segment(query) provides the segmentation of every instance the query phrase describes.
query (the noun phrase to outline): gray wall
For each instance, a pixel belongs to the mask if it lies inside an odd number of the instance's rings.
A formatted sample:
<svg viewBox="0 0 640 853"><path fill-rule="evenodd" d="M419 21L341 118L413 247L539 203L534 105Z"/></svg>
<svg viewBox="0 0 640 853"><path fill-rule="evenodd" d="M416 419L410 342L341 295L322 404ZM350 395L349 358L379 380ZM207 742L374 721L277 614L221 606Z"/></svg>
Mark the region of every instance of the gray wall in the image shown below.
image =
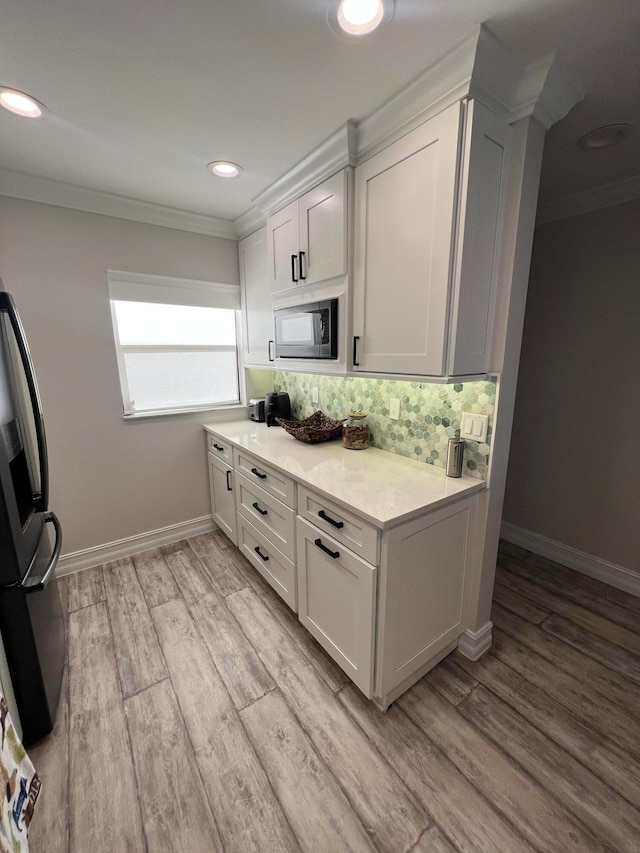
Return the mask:
<svg viewBox="0 0 640 853"><path fill-rule="evenodd" d="M5 287L16 299L31 347L43 403L50 455L51 504L64 526L64 554L104 544L210 514L204 440L201 425L207 416L187 415L123 422L105 270L110 269L238 283L237 246L235 242L0 196L0 273Z"/></svg>
<svg viewBox="0 0 640 853"><path fill-rule="evenodd" d="M640 574L640 202L634 202L539 226L535 235L503 520Z"/></svg>

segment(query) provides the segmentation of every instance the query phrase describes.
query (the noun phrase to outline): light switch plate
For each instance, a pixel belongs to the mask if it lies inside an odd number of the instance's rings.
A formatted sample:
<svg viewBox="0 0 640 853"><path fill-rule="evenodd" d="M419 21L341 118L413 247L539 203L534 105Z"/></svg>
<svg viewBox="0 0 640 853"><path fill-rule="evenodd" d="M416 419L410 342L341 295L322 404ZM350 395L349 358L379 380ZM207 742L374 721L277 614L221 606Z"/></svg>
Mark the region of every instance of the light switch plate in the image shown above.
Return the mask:
<svg viewBox="0 0 640 853"><path fill-rule="evenodd" d="M319 396L318 387L313 387L311 390L311 400L313 404L318 404L319 398Z"/></svg>
<svg viewBox="0 0 640 853"><path fill-rule="evenodd" d="M461 416L461 422L460 437L466 439L482 443L486 442L489 416L487 415L468 412L463 412Z"/></svg>
<svg viewBox="0 0 640 853"><path fill-rule="evenodd" d="M389 403L389 415L390 419L398 420L400 416L400 400L397 398L390 398Z"/></svg>

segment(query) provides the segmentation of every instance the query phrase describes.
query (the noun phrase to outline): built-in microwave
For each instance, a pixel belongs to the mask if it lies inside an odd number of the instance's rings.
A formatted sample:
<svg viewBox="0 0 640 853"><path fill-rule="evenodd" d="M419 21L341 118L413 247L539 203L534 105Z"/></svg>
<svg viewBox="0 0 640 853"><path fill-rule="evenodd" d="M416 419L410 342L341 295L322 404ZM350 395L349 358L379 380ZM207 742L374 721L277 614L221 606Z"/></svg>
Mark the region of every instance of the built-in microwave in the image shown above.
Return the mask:
<svg viewBox="0 0 640 853"><path fill-rule="evenodd" d="M274 310L275 328L275 354L276 358L319 359L336 359L338 355L338 299L334 298L318 302Z"/></svg>

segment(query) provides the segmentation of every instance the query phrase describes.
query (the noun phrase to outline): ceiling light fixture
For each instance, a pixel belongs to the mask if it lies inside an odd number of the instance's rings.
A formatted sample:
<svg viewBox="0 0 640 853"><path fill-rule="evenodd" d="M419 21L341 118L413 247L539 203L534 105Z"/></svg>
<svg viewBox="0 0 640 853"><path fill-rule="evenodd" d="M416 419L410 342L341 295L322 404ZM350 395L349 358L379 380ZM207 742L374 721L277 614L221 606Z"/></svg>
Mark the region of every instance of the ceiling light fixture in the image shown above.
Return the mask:
<svg viewBox="0 0 640 853"><path fill-rule="evenodd" d="M379 28L382 24L386 24L393 16L394 10L394 0L331 0L328 11L328 22L334 33L341 37L360 37L368 34Z"/></svg>
<svg viewBox="0 0 640 853"><path fill-rule="evenodd" d="M587 151L605 148L618 144L627 138L631 134L632 127L627 124L612 124L597 128L584 135L578 142L579 147Z"/></svg>
<svg viewBox="0 0 640 853"><path fill-rule="evenodd" d="M338 22L345 32L353 34L365 34L372 31L379 26L383 16L383 5L382 0L342 0L338 8Z"/></svg>
<svg viewBox="0 0 640 853"><path fill-rule="evenodd" d="M23 117L32 118L37 118L41 117L47 113L46 107L40 102L23 92L7 87L0 87L0 106L13 113Z"/></svg>
<svg viewBox="0 0 640 853"><path fill-rule="evenodd" d="M217 177L231 178L236 177L242 173L243 169L238 165L229 161L217 160L207 164L207 168Z"/></svg>

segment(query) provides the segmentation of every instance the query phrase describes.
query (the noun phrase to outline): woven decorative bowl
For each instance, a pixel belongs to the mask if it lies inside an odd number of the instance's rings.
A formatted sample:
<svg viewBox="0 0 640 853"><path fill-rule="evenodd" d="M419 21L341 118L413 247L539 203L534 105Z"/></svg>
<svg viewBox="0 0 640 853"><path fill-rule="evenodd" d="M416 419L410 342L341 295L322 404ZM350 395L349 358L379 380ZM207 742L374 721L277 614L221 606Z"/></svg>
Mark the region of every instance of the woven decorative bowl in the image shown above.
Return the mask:
<svg viewBox="0 0 640 853"><path fill-rule="evenodd" d="M343 421L333 420L319 410L304 420L296 421L280 418L275 419L282 426L284 430L298 440L308 443L318 443L341 437Z"/></svg>

